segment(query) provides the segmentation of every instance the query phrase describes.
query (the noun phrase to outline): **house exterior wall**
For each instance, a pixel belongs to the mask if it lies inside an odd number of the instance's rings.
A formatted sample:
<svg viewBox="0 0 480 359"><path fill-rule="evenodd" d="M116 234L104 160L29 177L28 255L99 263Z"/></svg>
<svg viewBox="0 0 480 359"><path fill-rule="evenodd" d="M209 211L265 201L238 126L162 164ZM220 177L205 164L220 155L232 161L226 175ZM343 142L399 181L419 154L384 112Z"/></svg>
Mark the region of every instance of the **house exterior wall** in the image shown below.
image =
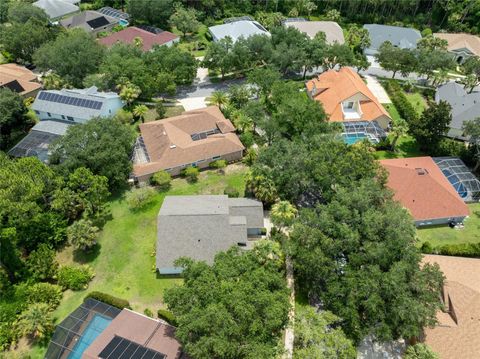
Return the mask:
<svg viewBox="0 0 480 359"><path fill-rule="evenodd" d="M467 49L465 48L461 49L455 49L450 51L450 52L454 57L456 62L460 64L462 64L469 58L475 55Z"/></svg>
<svg viewBox="0 0 480 359"><path fill-rule="evenodd" d="M387 129L389 125L391 120L388 116L383 115L375 119L382 129L386 130Z"/></svg>
<svg viewBox="0 0 480 359"><path fill-rule="evenodd" d="M423 227L439 225L446 225L453 221L459 223L459 222L463 222L466 217L462 216L458 217L439 218L435 219L425 220L416 221L414 222L416 227Z"/></svg>

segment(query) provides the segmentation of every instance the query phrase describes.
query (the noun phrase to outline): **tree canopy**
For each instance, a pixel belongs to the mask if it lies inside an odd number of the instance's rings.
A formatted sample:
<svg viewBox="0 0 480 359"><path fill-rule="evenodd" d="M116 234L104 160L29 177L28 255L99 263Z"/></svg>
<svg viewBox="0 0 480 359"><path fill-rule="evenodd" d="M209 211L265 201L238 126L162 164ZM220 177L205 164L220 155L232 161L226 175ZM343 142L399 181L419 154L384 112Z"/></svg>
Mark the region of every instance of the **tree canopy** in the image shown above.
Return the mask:
<svg viewBox="0 0 480 359"><path fill-rule="evenodd" d="M31 117L27 116L27 108L25 105L21 96L7 88L0 88L0 150L5 150L16 143L19 138L27 133L28 130L34 125L34 121Z"/></svg>

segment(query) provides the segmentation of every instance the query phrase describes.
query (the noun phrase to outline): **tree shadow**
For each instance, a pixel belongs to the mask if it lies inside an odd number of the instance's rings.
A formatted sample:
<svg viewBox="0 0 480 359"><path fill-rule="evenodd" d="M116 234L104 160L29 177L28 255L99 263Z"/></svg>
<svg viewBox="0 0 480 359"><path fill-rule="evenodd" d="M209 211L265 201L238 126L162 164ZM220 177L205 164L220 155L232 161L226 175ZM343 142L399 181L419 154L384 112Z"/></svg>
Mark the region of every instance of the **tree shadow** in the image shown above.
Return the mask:
<svg viewBox="0 0 480 359"><path fill-rule="evenodd" d="M91 262L95 259L97 258L100 253L101 249L101 244L98 244L90 250L89 251L85 251L80 249L75 249L73 252L73 260L78 263L82 264L86 264Z"/></svg>

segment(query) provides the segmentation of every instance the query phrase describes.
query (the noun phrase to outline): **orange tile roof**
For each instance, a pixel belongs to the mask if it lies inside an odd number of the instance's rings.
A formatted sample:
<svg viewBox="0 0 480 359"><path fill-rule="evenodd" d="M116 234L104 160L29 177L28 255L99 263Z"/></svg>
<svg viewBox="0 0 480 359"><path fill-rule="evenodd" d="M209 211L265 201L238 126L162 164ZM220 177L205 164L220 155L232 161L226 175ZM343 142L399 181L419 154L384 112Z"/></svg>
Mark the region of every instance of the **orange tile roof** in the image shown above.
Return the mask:
<svg viewBox="0 0 480 359"><path fill-rule="evenodd" d="M311 80L306 83L307 90L311 93L314 88L318 92L311 95L315 100L321 102L325 111L329 116L329 121L344 121L342 110L342 102L360 93L364 99L361 102L361 109L363 113L361 121L372 121L382 116L390 117L388 113L379 102L358 74L351 67L343 67L339 70L330 70L321 74L316 78Z"/></svg>
<svg viewBox="0 0 480 359"><path fill-rule="evenodd" d="M424 255L423 263L437 263L446 278L444 293L447 310L452 311L453 315L449 313L439 311L437 316L438 325L433 328L428 328L424 330L425 337L424 341L443 359L455 358L468 359L476 359L480 357L480 259L433 255Z"/></svg>
<svg viewBox="0 0 480 359"><path fill-rule="evenodd" d="M217 156L225 155L243 150L244 146L234 132L235 128L229 120L224 117L218 107L212 106L203 109L185 112L181 115L157 121L145 123L140 125L141 134L151 162L142 164L136 164L133 169L136 176L140 176L153 173L163 169L172 168ZM221 132L207 137L207 138L195 141L191 138L192 134L208 131L218 128Z"/></svg>
<svg viewBox="0 0 480 359"><path fill-rule="evenodd" d="M414 158L405 158L381 160L380 163L389 171L389 176L387 185L395 192L394 198L410 211L415 221L428 220L443 218L469 216L469 208L464 202L436 164L431 157L416 157ZM423 171L425 174L418 174Z"/></svg>
<svg viewBox="0 0 480 359"><path fill-rule="evenodd" d="M41 84L33 81L37 81L37 76L33 72L22 66L16 64L10 63L0 65L0 87L6 86L10 82L17 81L20 86L25 90L19 93L22 94L27 94L31 92L41 88Z"/></svg>

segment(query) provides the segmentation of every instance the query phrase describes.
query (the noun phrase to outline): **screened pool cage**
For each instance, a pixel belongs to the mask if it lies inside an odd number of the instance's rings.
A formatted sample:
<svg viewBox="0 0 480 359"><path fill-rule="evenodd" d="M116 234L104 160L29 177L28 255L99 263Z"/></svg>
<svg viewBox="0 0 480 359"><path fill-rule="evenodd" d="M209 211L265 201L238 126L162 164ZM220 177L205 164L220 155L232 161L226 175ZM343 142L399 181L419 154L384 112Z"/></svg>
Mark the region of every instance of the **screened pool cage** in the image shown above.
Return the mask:
<svg viewBox="0 0 480 359"><path fill-rule="evenodd" d="M376 121L354 121L350 122L342 122L343 128L342 137L347 144L353 144L362 140L366 139L375 144L379 143L382 139L386 138L387 134L380 126Z"/></svg>
<svg viewBox="0 0 480 359"><path fill-rule="evenodd" d="M121 311L121 310L99 301L90 298L85 300L82 304L57 326L49 345L45 358L48 359L79 359L86 348L108 325ZM99 318L102 320L94 320Z"/></svg>
<svg viewBox="0 0 480 359"><path fill-rule="evenodd" d="M465 202L474 202L480 200L480 182L476 177L463 162L461 159L454 157L437 157L433 159L460 196Z"/></svg>

